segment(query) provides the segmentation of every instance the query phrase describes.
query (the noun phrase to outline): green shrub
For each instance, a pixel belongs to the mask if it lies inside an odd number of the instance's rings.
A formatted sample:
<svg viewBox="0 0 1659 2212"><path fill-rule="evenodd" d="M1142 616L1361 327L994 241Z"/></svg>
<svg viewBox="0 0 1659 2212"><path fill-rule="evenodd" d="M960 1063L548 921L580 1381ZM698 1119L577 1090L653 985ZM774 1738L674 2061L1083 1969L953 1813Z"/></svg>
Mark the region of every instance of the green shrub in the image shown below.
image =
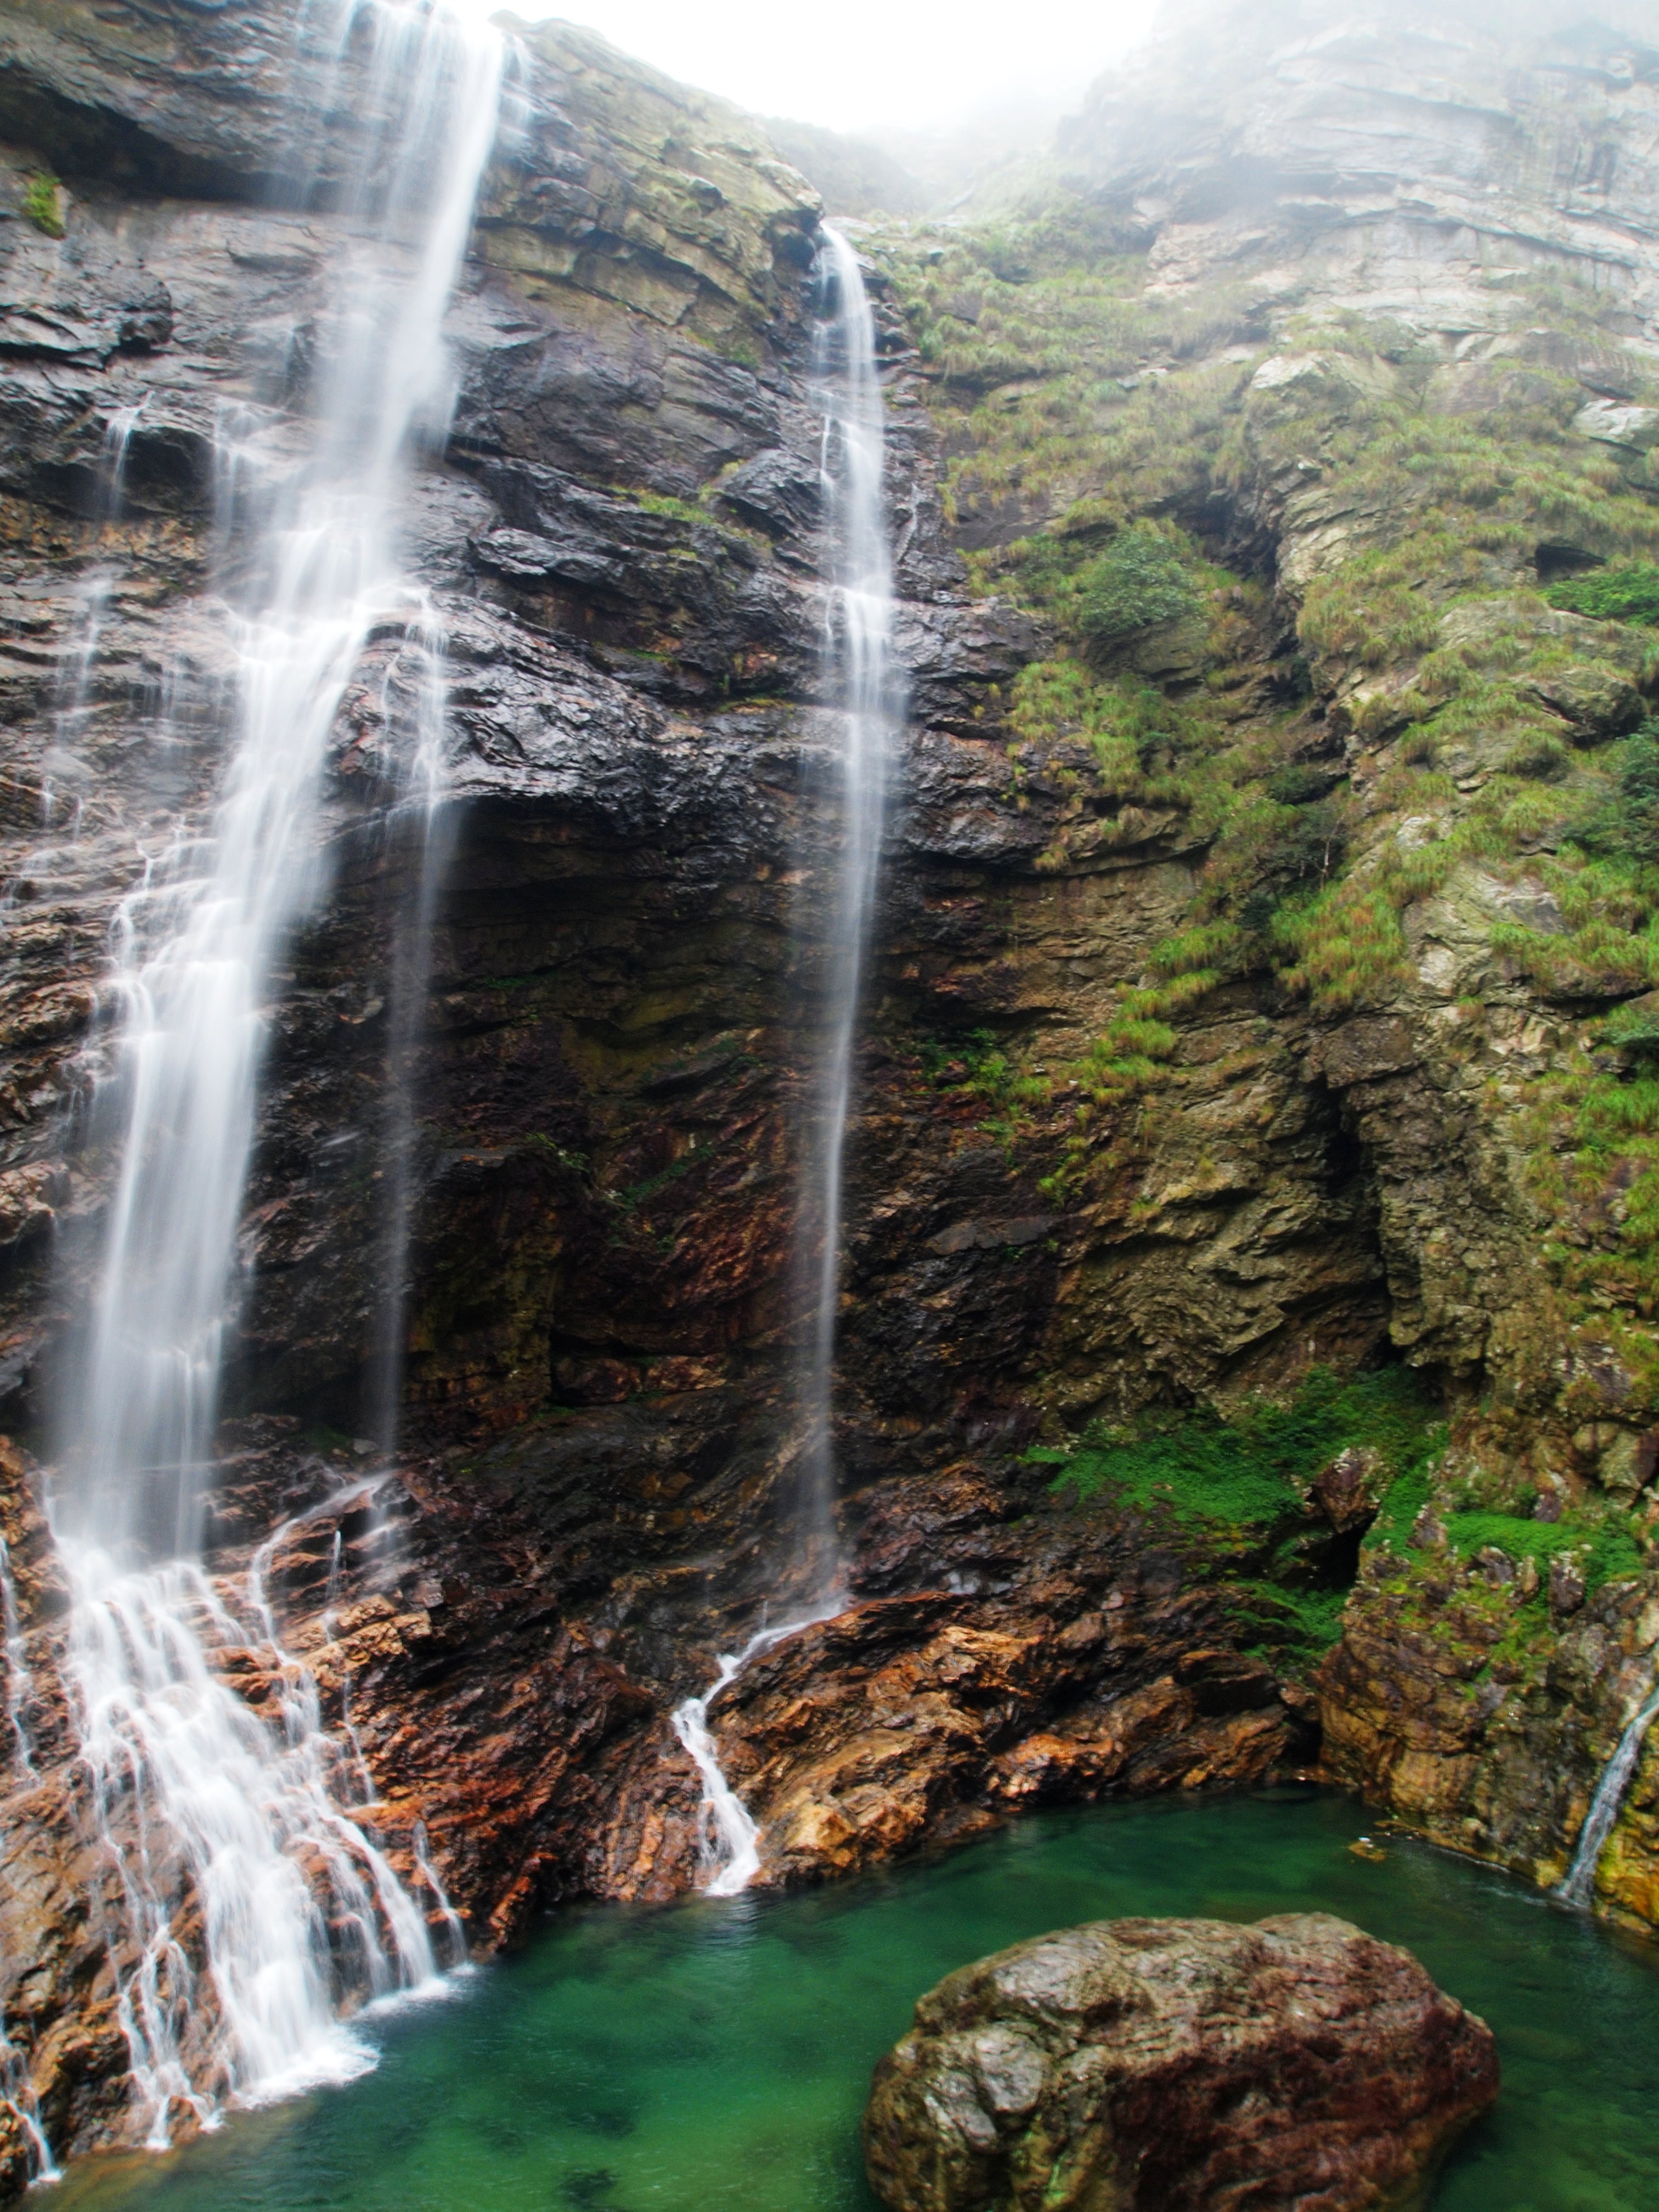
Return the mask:
<svg viewBox="0 0 1659 2212"><path fill-rule="evenodd" d="M1601 1036L1632 1060L1650 1061L1659 1058L1659 1014L1639 1002L1616 1009L1601 1025Z"/></svg>
<svg viewBox="0 0 1659 2212"><path fill-rule="evenodd" d="M1194 613L1199 605L1198 595L1176 549L1150 527L1136 526L1121 532L1103 551L1077 571L1073 596L1073 620L1088 646L1097 652L1108 651L1150 628Z"/></svg>
<svg viewBox="0 0 1659 2212"><path fill-rule="evenodd" d="M1322 800L1331 788L1332 778L1328 771L1308 763L1292 762L1267 775L1263 787L1268 797L1281 805L1297 806Z"/></svg>
<svg viewBox="0 0 1659 2212"><path fill-rule="evenodd" d="M1553 606L1584 616L1659 627L1659 562L1635 561L1563 579L1547 587L1546 597Z"/></svg>
<svg viewBox="0 0 1659 2212"><path fill-rule="evenodd" d="M1626 804L1651 816L1659 815L1659 720L1650 719L1625 742L1619 764L1620 788Z"/></svg>
<svg viewBox="0 0 1659 2212"><path fill-rule="evenodd" d="M1568 830L1574 842L1591 854L1640 861L1659 860L1659 720L1650 719L1620 745L1612 759L1612 783L1581 807Z"/></svg>

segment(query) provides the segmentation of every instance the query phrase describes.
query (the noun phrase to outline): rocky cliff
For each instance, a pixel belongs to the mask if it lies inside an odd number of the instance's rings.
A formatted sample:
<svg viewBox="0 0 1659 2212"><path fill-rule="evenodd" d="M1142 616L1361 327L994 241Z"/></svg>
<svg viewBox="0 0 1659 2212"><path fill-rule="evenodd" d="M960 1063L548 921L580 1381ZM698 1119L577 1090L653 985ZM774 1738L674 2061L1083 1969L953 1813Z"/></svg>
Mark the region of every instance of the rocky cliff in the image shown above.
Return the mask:
<svg viewBox="0 0 1659 2212"><path fill-rule="evenodd" d="M1413 25L1291 7L1230 15L1156 48L1091 96L1043 188L969 237L894 235L885 249L918 336L947 451L946 502L981 585L1000 584L1052 628L1000 712L1015 778L1077 777L1038 870L1066 887L1078 866L1180 854L1190 873L1138 941L1139 972L1063 1056L1038 1026L1010 1036L1014 1075L1042 1065L1024 1112L1066 1204L1066 1265L1037 1393L1074 1429L1160 1392L1205 1397L1282 1383L1301 1358L1402 1357L1442 1393L1450 1431L1437 1462L1395 1485L1364 1546L1340 1641L1318 1674L1328 1770L1445 1840L1553 1880L1565 1870L1595 1777L1650 1680L1655 1378L1650 1215L1653 694L1656 523L1656 56L1641 40L1562 17L1526 39L1474 8ZM1652 1763L1601 1870L1604 1900L1650 1917ZM1078 1461L1090 1481L1134 1467L1107 1427Z"/></svg>
<svg viewBox="0 0 1659 2212"><path fill-rule="evenodd" d="M851 1602L770 1655L714 1707L726 1770L762 1822L769 1875L802 1880L1060 1797L1231 1782L1315 1756L1438 1836L1544 1875L1559 1871L1659 1630L1646 1564L1655 1425L1648 994L1652 633L1620 611L1659 548L1659 56L1605 29L1505 45L1443 27L1384 41L1364 24L1255 10L1226 82L1197 74L1182 35L1102 86L1027 198L976 223L874 228L908 723L897 776L854 1152L837 1423ZM441 620L449 679L447 851L412 1043L398 1042L421 863L400 781L413 743L412 671L390 635L373 649L337 731L325 821L327 893L293 950L272 1022L210 1565L233 1598L257 1548L289 1651L362 1750L399 1865L428 1849L477 1946L569 1896L658 1897L695 1878L698 1782L666 1716L766 1604L787 1601L798 1330L791 1249L800 1111L823 1020L834 730L817 704L818 419L809 391L810 275L819 211L757 128L587 35L543 26L520 35L504 131L451 324L459 391L447 452L416 486L406 531ZM308 75L293 9L0 4L5 969L0 981L4 1534L17 1594L6 1818L5 2034L59 2146L121 2140L125 2040L110 2004L109 1875L77 1796L60 1595L37 1500L110 1188L110 1136L97 1111L116 1012L105 986L122 899L198 816L222 761L225 671L218 503L240 410L304 421L324 271L347 241L330 185L364 124L346 75ZM385 1290L382 1221L410 1109L416 1198L399 1471L367 1479L360 1435ZM1605 1869L1606 1896L1651 1917L1659 1763L1642 1774ZM292 188L293 85L314 83L302 204ZM273 1652L235 1662L255 1705L274 1693Z"/></svg>

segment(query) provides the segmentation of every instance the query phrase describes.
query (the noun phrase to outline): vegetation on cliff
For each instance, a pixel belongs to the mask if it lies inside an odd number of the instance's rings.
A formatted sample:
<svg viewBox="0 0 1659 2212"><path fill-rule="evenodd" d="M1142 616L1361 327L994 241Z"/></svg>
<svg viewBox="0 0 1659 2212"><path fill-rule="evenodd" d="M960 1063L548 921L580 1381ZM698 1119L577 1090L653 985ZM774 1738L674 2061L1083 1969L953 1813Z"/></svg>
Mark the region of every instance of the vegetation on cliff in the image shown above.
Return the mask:
<svg viewBox="0 0 1659 2212"><path fill-rule="evenodd" d="M1354 1578L1361 1536L1381 1504L1392 1515L1405 1497L1426 1493L1429 1474L1446 1442L1439 1409L1409 1370L1393 1367L1346 1377L1315 1370L1287 1400L1252 1398L1223 1413L1206 1407L1178 1413L1148 1411L1123 1424L1095 1420L1072 1445L1034 1449L1030 1461L1054 1468L1054 1487L1085 1501L1098 1497L1141 1508L1224 1588L1253 1648L1293 1666L1313 1662L1340 1636L1341 1613ZM1318 1480L1340 1462L1348 1477L1334 1512L1321 1504Z"/></svg>
<svg viewBox="0 0 1659 2212"><path fill-rule="evenodd" d="M1063 1059L1041 1026L1009 1019L994 1036L1003 1103L991 1123L1124 1281L1128 1254L1192 1243L1223 1218L1198 1209L1246 1182L1214 1073L1261 1064L1245 1031L1296 1037L1305 1075L1339 1114L1405 1358L1444 1390L1447 1423L1434 1446L1397 1459L1346 1611L1336 1766L1465 1845L1523 1856L1514 1779L1494 1779L1533 1698L1616 1739L1620 1708L1573 1656L1595 1635L1616 1638L1634 1669L1649 1637L1659 1426L1659 352L1650 317L1587 258L1516 247L1448 263L1431 282L1389 262L1367 291L1339 252L1323 263L1281 220L1268 190L1249 222L1172 171L1107 189L1060 171L979 222L892 225L872 242L912 337L945 463L952 523L976 586L1013 599L1043 626L1045 654L1008 687L998 728L1017 799L1058 790L1056 828L1037 865L1061 879L1125 864L1133 854L1186 870L1188 887L1143 943L1139 966ZM1057 1364L1035 1380L1038 1396L1078 1430L1052 1456L1078 1491L1141 1504L1218 1571L1301 1608L1276 1644L1287 1659L1334 1641L1343 1595L1300 1571L1306 1472L1275 1457L1313 1385L1297 1391L1296 1363L1243 1399L1221 1364L1184 1384L1201 1410L1148 1414L1159 1387L1125 1377L1123 1412L1103 1421L1086 1383ZM1455 1717L1414 1719L1413 1668L1466 1683ZM1556 1817L1569 1836L1583 1815L1581 1732ZM1328 1457L1349 1440L1322 1414L1310 1432Z"/></svg>
<svg viewBox="0 0 1659 2212"><path fill-rule="evenodd" d="M1169 1083L1182 1012L1239 977L1270 978L1326 1018L1395 1009L1420 995L1413 923L1486 893L1483 977L1447 1011L1449 1049L1473 1053L1485 1003L1524 981L1559 1012L1559 1063L1516 1126L1540 1220L1565 1199L1576 1228L1547 1251L1547 1296L1567 1328L1608 1312L1640 1324L1653 1316L1656 1200L1646 1165L1656 1124L1641 998L1659 979L1654 803L1658 725L1643 716L1659 659L1647 629L1659 608L1659 477L1649 455L1608 442L1586 416L1581 356L1593 354L1635 404L1659 395L1659 373L1617 351L1622 311L1566 280L1490 279L1492 320L1504 334L1471 376L1423 334L1344 308L1269 315L1237 283L1162 287L1097 210L1059 189L980 228L893 230L878 249L929 375L959 533L981 585L1012 594L1051 626L1054 653L1020 676L1005 715L1015 776L1047 747L1080 738L1094 755L1080 818L1165 807L1205 854L1185 924L1148 951L1145 974L1066 1079L1083 1095L1054 1165L1056 1194L1085 1188L1137 1092ZM1612 1322L1648 1402L1659 1404L1659 1367L1642 1331Z"/></svg>

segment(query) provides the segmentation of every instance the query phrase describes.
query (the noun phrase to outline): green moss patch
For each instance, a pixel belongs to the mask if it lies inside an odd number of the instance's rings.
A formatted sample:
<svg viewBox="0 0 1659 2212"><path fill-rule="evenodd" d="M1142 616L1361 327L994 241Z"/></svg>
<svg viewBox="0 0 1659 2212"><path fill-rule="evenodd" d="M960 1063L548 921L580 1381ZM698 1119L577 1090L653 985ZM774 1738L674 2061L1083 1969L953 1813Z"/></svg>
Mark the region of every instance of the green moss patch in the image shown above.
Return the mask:
<svg viewBox="0 0 1659 2212"><path fill-rule="evenodd" d="M1565 1514L1553 1523L1492 1511L1454 1513L1444 1521L1449 1541L1458 1556L1468 1559L1486 1547L1499 1550L1516 1561L1530 1559L1544 1576L1554 1558L1567 1553L1577 1554L1587 1591L1592 1593L1610 1582L1635 1578L1644 1571L1644 1564L1624 1514L1614 1509L1601 1511L1588 1508Z"/></svg>
<svg viewBox="0 0 1659 2212"><path fill-rule="evenodd" d="M1437 1411L1410 1370L1389 1368L1343 1378L1327 1370L1313 1370L1288 1402L1255 1399L1224 1415L1206 1407L1178 1413L1148 1413L1121 1427L1093 1425L1073 1449L1040 1448L1029 1455L1035 1462L1056 1467L1053 1486L1086 1500L1109 1490L1136 1505L1166 1504L1178 1519L1240 1528L1265 1526L1301 1510L1308 1486L1334 1457L1351 1446L1376 1450L1397 1478L1421 1471L1444 1444Z"/></svg>
<svg viewBox="0 0 1659 2212"><path fill-rule="evenodd" d="M1309 1553L1307 1495L1311 1482L1341 1451L1357 1446L1377 1454L1395 1485L1423 1485L1445 1441L1437 1408L1410 1370L1392 1368L1346 1377L1322 1369L1310 1373L1288 1402L1255 1399L1224 1414L1211 1409L1144 1414L1122 1425L1093 1425L1073 1448L1037 1448L1027 1458L1054 1470L1052 1489L1084 1503L1101 1498L1160 1515L1200 1555L1204 1571L1222 1584L1248 1648L1295 1667L1310 1664L1337 1639L1356 1553Z"/></svg>

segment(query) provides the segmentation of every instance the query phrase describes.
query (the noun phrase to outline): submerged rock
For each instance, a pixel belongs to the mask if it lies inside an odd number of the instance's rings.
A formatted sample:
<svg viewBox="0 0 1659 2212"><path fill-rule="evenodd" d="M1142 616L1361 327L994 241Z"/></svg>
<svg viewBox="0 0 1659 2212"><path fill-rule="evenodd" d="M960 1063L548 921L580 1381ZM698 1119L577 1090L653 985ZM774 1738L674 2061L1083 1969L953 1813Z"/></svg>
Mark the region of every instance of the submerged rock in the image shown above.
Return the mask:
<svg viewBox="0 0 1659 2212"><path fill-rule="evenodd" d="M918 2003L913 2027L879 2064L863 2129L867 2170L877 2195L895 2212L1208 2212L1238 2206L1372 2212L1415 2201L1426 2173L1459 2130L1494 2100L1499 2083L1494 2039L1485 2024L1439 1990L1413 1957L1330 1915L1301 1913L1242 1926L1214 1920L1135 1918L1092 1923L1018 1945L949 1976Z"/></svg>

